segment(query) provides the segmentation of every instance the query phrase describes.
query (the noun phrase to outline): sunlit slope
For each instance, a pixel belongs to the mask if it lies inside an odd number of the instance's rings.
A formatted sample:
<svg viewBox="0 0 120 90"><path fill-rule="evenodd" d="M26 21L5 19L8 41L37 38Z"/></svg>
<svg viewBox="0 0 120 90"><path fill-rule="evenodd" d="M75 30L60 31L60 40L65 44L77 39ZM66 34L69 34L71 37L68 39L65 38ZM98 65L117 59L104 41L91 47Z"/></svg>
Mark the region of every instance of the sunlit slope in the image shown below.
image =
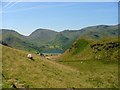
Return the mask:
<svg viewBox="0 0 120 90"><path fill-rule="evenodd" d="M92 66L89 65L95 66L93 65L96 63L91 64L81 64L82 68L78 69L67 65L60 64L57 62L47 60L36 55L34 55L34 59L33 61L28 59L26 56L27 56L28 52L26 52L8 47L4 46L2 46L3 48L2 52L3 58L2 57L3 67L3 75L2 73L3 79L3 88L12 88L13 84L14 84L19 88L23 87L30 88L74 88L92 88L96 87L103 88L107 87L109 88L118 87L117 85L117 81L115 80L118 80L117 75L117 68L116 64L110 64L106 66L104 64L100 63L96 64L97 65L101 65L99 69L92 68L90 69L86 69ZM91 70L96 70L99 72L92 72L91 74ZM106 68L108 67L113 67L111 68ZM102 67L103 68L105 69L103 71ZM104 65L106 67L103 67ZM85 65L85 67L83 66ZM73 64L74 66L74 63Z"/></svg>
<svg viewBox="0 0 120 90"><path fill-rule="evenodd" d="M118 37L110 37L106 38L103 38L98 40L94 40L81 38L75 41L73 45L66 51L62 57L62 58L68 60L66 59L77 60L86 60L90 59L94 60L93 59L101 60L105 59L103 60L118 60L118 50L120 47L120 42L118 42Z"/></svg>
<svg viewBox="0 0 120 90"><path fill-rule="evenodd" d="M81 73L78 71L69 67L59 64L55 62L49 61L36 55L34 55L34 61L30 60L26 57L28 53L26 52L11 48L10 47L2 46L3 48L3 88L10 87L12 87L12 85L17 83L16 87L26 87L33 88L31 87L38 88L47 88L54 87L52 88L67 87L94 87L93 85L88 82L87 84L85 79L83 79L87 76L84 76L82 80L82 78L80 78L82 73ZM45 60L42 60L43 59Z"/></svg>
<svg viewBox="0 0 120 90"><path fill-rule="evenodd" d="M118 86L118 52L120 45L117 38L112 38L108 37L110 38L105 38L98 40L85 39L83 38L79 39L60 57L58 58L61 59L56 61L59 62L59 63L70 67L78 70L83 73L85 74L83 75L79 76L87 81L84 83L86 83L90 82L94 87L95 88L107 88L105 87L117 88ZM88 77L83 77L86 76Z"/></svg>

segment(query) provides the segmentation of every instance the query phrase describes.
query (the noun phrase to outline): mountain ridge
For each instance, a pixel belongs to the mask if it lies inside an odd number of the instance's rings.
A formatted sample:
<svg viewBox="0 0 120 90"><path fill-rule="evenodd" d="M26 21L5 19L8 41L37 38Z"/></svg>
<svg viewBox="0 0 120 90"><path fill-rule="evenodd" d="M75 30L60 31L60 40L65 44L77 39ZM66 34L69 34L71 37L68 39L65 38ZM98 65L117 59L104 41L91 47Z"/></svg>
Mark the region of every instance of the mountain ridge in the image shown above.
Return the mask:
<svg viewBox="0 0 120 90"><path fill-rule="evenodd" d="M78 38L82 38L85 37L83 38L97 39L109 36L111 37L112 36L117 36L118 34L118 26L116 25L98 25L96 26L91 26L78 30L66 30L59 32L54 31L49 29L37 29L30 34L29 36L25 36L13 30L0 29L2 32L2 38L4 38L0 41L3 42L4 42L9 45L8 41L10 40L8 39L19 38L23 44L23 42L26 42L27 43L26 48L30 43L30 45L27 49L30 51L35 51L39 52L43 50L60 49L62 49L64 51L70 47L74 41ZM25 45L21 45L21 43L18 43L22 46L20 47L15 47L19 49ZM19 42L19 40L14 41L17 42ZM12 45L10 46L14 47L16 46ZM31 49L28 48L31 47ZM12 38L10 37L13 36ZM103 31L104 29L104 33Z"/></svg>

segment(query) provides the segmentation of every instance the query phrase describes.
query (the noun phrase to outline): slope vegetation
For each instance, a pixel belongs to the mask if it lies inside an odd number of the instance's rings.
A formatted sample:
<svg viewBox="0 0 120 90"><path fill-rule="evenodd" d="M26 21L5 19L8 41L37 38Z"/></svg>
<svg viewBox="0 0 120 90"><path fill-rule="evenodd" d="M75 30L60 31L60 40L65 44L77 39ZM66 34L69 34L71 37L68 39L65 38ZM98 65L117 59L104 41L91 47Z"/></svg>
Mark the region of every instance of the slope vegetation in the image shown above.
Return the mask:
<svg viewBox="0 0 120 90"><path fill-rule="evenodd" d="M44 58L33 54L33 60L29 60L26 56L27 56L28 52L23 51L19 50L4 46L2 46L3 52L2 51L3 59L3 74L2 72L3 80L3 88L12 88L15 86L18 88L24 88L22 87L29 88L82 88L105 87L110 87L108 88L118 87L117 84L116 80L118 80L117 75L117 69L116 64L108 64L106 68L105 64L99 63L104 69L104 71L103 72L102 68L97 69L99 70L98 73L92 72L84 68L84 70L83 71L81 67L81 72L79 69L69 66L64 65L57 62L47 60ZM98 75L102 74L102 76L100 76ZM112 67L113 68L108 68L108 67ZM106 71L110 70L109 71L109 72ZM92 66L91 63L90 65ZM91 70L93 70L92 68ZM110 75L112 76L109 76Z"/></svg>
<svg viewBox="0 0 120 90"><path fill-rule="evenodd" d="M69 67L64 66L54 62L46 60L45 58L42 58L36 55L34 55L34 60L29 60L26 56L28 52L26 52L15 49L9 47L3 46L3 80L3 88L10 87L8 88L12 87L12 85L16 84L17 87L22 88L20 87L33 88L38 88L42 87L44 88L57 87L79 87L84 86L80 84L80 82L79 77L78 79L79 74L76 70Z"/></svg>
<svg viewBox="0 0 120 90"><path fill-rule="evenodd" d="M78 60L86 60L90 59L91 61L91 59L98 60L118 60L118 50L120 47L120 42L118 41L118 37L111 37L107 38L104 38L96 40L87 39L81 38L75 41L73 45L64 53L62 57L65 59L65 58L68 59L69 59L70 56L72 61L72 58Z"/></svg>
<svg viewBox="0 0 120 90"><path fill-rule="evenodd" d="M17 83L17 85L16 86L20 88L21 87L37 88L44 87L48 88L53 87L69 87L74 86L79 87L80 85L74 82L78 81L79 83L78 78L74 77L73 79L70 78L74 76L73 72L74 73L77 73L76 70L70 68L63 65L58 64L54 62L49 61L44 58L42 58L36 55L34 55L34 59L32 60L30 60L26 57L28 52L26 52L15 49L9 47L3 46L3 88L6 87L11 87L12 85Z"/></svg>
<svg viewBox="0 0 120 90"><path fill-rule="evenodd" d="M60 59L56 61L59 63L65 65L78 70L78 71L83 72L85 76L87 76L86 78L86 82L89 82L94 85L94 89L96 87L111 87L115 88L118 87L118 62L119 58L118 55L118 51L120 48L120 42L119 42L117 37L110 37L108 38L104 38L97 40L92 40L91 38L89 39L81 38L75 41L73 45L60 57L57 59ZM84 76L81 76L82 79ZM109 86L108 84L109 82Z"/></svg>

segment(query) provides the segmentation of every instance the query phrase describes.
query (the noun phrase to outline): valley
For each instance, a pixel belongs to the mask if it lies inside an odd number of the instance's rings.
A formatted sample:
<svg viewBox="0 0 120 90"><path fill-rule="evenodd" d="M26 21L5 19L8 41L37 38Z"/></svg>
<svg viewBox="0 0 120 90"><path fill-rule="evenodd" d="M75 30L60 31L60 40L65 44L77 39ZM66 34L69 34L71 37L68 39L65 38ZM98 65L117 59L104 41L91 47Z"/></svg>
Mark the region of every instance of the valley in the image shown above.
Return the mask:
<svg viewBox="0 0 120 90"><path fill-rule="evenodd" d="M1 0L0 3L0 39L0 77L0 89L5 90L9 89L12 90L33 90L31 89L51 90L85 90L89 89L94 90L99 90L103 89L112 90L120 90L120 74L119 70L120 58L120 25L119 14L120 2L117 0L116 1L110 0L63 0L16 0Z"/></svg>
<svg viewBox="0 0 120 90"><path fill-rule="evenodd" d="M119 57L118 53L120 48L120 43L118 39L118 30L117 25L113 26L100 25L98 26L94 26L85 28L80 30L74 31L69 30L60 32L56 32L48 30L38 30L34 32L29 36L24 36L14 31L8 30L3 30L2 34L3 39L1 41L2 59L3 69L2 73L3 83L3 88L58 88L117 88L119 87L118 82L118 61ZM30 53L32 53L33 57L33 60L28 59L26 55ZM39 55L39 53L43 54L44 56ZM49 37L40 36L45 35Z"/></svg>

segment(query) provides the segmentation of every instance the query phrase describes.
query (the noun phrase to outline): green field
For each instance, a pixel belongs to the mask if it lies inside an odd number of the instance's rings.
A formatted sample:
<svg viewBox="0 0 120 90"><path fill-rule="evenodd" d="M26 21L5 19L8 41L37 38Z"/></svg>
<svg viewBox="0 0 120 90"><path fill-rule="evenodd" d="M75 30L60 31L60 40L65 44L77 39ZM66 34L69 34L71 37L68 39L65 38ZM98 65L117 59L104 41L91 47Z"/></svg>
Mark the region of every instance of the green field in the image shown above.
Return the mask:
<svg viewBox="0 0 120 90"><path fill-rule="evenodd" d="M114 88L118 87L118 63L116 62L103 61L89 60L83 61L85 60L73 60L75 61L71 60L73 61L60 61L58 62L64 65L69 66L71 66L69 67L76 69L77 71L78 69L81 74L81 78L83 78L87 81L84 83L89 83L93 85L95 89L97 87L103 87L101 88L106 87L104 88L109 87Z"/></svg>
<svg viewBox="0 0 120 90"><path fill-rule="evenodd" d="M87 82L89 82L95 86L93 87L118 87L118 56L119 44L118 38L114 37L110 37L108 38L104 38L97 40L85 39L81 38L77 40L74 43L59 59L59 60L56 61L59 63L65 65L77 70L82 73L81 75L82 78L86 79ZM83 77L86 76L85 78Z"/></svg>
<svg viewBox="0 0 120 90"><path fill-rule="evenodd" d="M34 60L30 60L26 57L28 53L28 52L23 51L19 50L4 46L2 46L3 48L3 88L13 88L12 85L16 83L18 84L16 86L20 88L24 87L27 88L74 88L117 88L118 86L118 67L117 62L111 62L91 61L67 61L51 61L41 57L34 54Z"/></svg>

